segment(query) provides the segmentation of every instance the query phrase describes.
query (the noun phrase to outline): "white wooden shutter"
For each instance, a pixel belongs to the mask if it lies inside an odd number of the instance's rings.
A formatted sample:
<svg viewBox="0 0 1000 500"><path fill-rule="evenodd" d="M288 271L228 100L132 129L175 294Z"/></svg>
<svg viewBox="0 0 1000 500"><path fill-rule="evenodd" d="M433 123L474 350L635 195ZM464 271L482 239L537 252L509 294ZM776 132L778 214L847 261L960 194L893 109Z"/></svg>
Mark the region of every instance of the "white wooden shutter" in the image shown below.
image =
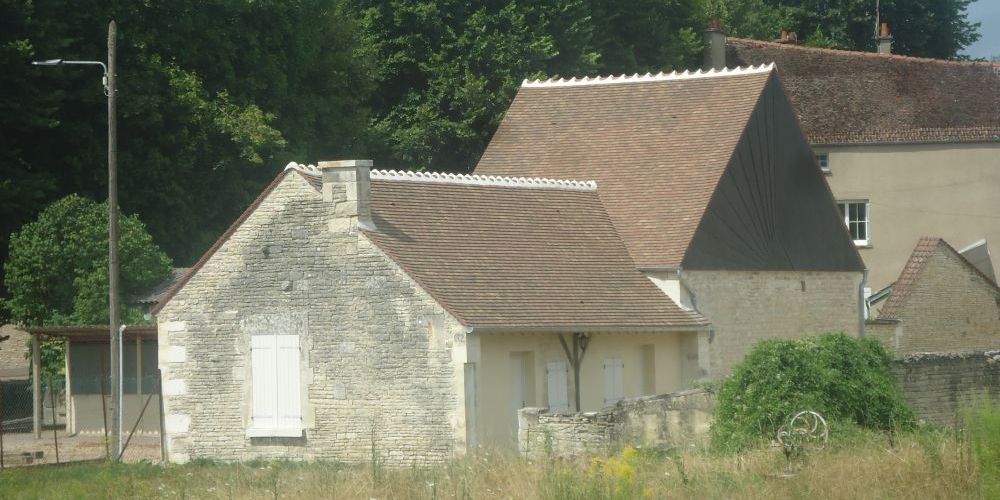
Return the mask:
<svg viewBox="0 0 1000 500"><path fill-rule="evenodd" d="M277 394L276 337L272 335L253 335L251 339L251 359L253 408L252 413L253 426L257 428L277 428Z"/></svg>
<svg viewBox="0 0 1000 500"><path fill-rule="evenodd" d="M567 366L564 361L551 361L547 363L547 380L548 406L550 411L559 412L564 412L568 410Z"/></svg>
<svg viewBox="0 0 1000 500"><path fill-rule="evenodd" d="M276 396L277 402L277 427L284 429L300 429L302 425L301 405L299 336L295 335L277 335L276 340L277 354L276 352L277 370L276 384L277 392Z"/></svg>
<svg viewBox="0 0 1000 500"><path fill-rule="evenodd" d="M604 359L605 404L606 406L613 405L623 398L623 363L621 359L615 358Z"/></svg>

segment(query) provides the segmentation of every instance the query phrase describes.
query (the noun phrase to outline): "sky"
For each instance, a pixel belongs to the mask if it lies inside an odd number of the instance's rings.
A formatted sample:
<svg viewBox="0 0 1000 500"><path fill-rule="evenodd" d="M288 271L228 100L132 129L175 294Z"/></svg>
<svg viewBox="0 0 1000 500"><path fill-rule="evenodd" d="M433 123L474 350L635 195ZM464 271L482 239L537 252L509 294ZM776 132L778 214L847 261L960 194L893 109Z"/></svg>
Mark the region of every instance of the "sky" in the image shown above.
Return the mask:
<svg viewBox="0 0 1000 500"><path fill-rule="evenodd" d="M965 49L963 53L976 58L983 57L1000 56L1000 0L978 0L969 6L968 11L970 21L981 23L980 30L981 37L979 41Z"/></svg>

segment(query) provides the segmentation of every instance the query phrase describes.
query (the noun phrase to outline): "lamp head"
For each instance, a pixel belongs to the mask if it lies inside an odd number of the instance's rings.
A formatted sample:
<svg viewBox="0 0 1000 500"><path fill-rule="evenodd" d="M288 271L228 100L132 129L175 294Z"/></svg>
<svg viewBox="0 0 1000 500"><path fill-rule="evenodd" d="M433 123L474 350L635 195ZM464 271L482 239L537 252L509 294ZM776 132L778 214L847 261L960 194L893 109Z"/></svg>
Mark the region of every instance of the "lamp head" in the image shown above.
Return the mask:
<svg viewBox="0 0 1000 500"><path fill-rule="evenodd" d="M62 59L48 59L50 60L38 61L33 61L31 65L42 66L52 66L61 65L63 61Z"/></svg>

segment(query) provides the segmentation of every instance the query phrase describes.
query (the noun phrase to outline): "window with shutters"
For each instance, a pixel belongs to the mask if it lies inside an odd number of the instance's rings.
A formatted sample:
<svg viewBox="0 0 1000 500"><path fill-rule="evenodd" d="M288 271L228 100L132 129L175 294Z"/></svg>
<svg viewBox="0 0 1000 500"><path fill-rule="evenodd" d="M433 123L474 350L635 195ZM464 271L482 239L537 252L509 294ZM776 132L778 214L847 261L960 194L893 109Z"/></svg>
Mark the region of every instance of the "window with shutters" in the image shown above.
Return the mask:
<svg viewBox="0 0 1000 500"><path fill-rule="evenodd" d="M549 361L546 366L548 405L550 412L565 412L569 411L568 389L567 384L568 374L567 363L564 361Z"/></svg>
<svg viewBox="0 0 1000 500"><path fill-rule="evenodd" d="M299 337L295 335L252 335L251 340L252 403L251 427L246 433L252 437L274 436L279 437L297 437L302 435L302 413L301 402Z"/></svg>
<svg viewBox="0 0 1000 500"><path fill-rule="evenodd" d="M604 400L605 406L614 405L624 397L623 371L623 363L621 359L617 358L609 358L604 360L605 399Z"/></svg>

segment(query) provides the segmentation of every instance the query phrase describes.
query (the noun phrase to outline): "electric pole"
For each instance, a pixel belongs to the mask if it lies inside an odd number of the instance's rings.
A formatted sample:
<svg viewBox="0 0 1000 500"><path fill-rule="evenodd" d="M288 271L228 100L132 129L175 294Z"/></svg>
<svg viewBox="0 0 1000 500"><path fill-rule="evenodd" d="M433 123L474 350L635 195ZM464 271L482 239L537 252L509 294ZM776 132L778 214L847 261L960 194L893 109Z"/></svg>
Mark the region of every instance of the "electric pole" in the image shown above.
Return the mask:
<svg viewBox="0 0 1000 500"><path fill-rule="evenodd" d="M108 81L108 188L109 230L109 321L112 374L111 384L112 390L112 439L115 461L120 460L122 439L123 393L122 380L122 332L120 328L118 236L117 165L117 131L116 108L117 86L116 63L116 47L117 27L113 19L108 26L108 62L107 67Z"/></svg>

